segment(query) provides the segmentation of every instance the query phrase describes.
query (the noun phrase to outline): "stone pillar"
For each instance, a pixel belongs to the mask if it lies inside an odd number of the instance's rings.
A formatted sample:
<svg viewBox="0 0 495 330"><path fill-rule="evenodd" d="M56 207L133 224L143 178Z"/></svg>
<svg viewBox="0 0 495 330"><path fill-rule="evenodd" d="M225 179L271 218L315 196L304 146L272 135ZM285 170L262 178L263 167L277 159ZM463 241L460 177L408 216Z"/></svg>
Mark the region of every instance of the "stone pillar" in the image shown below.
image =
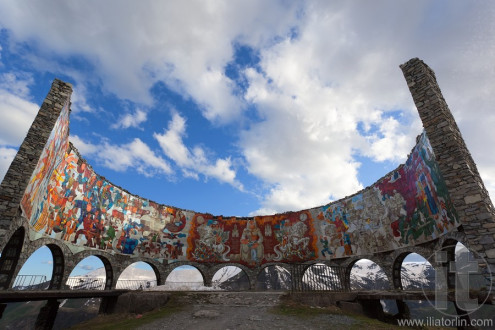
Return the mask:
<svg viewBox="0 0 495 330"><path fill-rule="evenodd" d="M465 232L468 247L487 259L492 271L495 271L495 210L475 164L466 146L458 127L438 86L434 72L421 60L415 58L400 66L403 72L424 127L433 149L452 201L457 212L462 226L458 229Z"/></svg>
<svg viewBox="0 0 495 330"><path fill-rule="evenodd" d="M117 296L107 296L109 297L105 297L101 298L101 300L99 310L99 314L112 314L115 310L116 305L119 297Z"/></svg>
<svg viewBox="0 0 495 330"><path fill-rule="evenodd" d="M209 274L203 274L204 284L205 287L212 287L213 282L212 278L213 279L214 274L213 274L207 273Z"/></svg>
<svg viewBox="0 0 495 330"><path fill-rule="evenodd" d="M249 281L250 286L249 290L251 291L255 291L256 289L257 280L257 276L260 270L260 268L255 268L255 269L251 271L246 273L247 276Z"/></svg>
<svg viewBox="0 0 495 330"><path fill-rule="evenodd" d="M55 299L48 300L46 305L41 308L35 323L35 330L48 330L52 329L56 318L60 303L60 302Z"/></svg>
<svg viewBox="0 0 495 330"><path fill-rule="evenodd" d="M304 270L305 270L304 265L298 264L291 264L291 291L303 291L304 288L302 278L303 280Z"/></svg>

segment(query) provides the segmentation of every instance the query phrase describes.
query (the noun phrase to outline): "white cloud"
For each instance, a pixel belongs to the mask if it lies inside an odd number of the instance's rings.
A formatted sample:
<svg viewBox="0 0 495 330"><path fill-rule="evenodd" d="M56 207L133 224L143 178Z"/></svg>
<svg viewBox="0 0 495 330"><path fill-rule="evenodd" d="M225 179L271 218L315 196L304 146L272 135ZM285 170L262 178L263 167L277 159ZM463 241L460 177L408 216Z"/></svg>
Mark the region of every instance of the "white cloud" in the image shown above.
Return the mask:
<svg viewBox="0 0 495 330"><path fill-rule="evenodd" d="M89 105L87 101L87 96L86 98L87 91L86 87L82 84L77 84L79 85L73 86L73 92L71 96L71 106L72 114L77 118L81 117L80 113L94 113L96 110Z"/></svg>
<svg viewBox="0 0 495 330"><path fill-rule="evenodd" d="M24 98L29 98L30 90L28 86L33 84L33 79L31 75L26 73L21 73L7 72L0 75L0 88L9 92L17 96Z"/></svg>
<svg viewBox="0 0 495 330"><path fill-rule="evenodd" d="M25 99L29 93L28 84L26 80L19 79L13 74L5 74L0 77L0 112L2 115L2 120L0 120L0 145L18 146L21 144L39 109L39 106Z"/></svg>
<svg viewBox="0 0 495 330"><path fill-rule="evenodd" d="M86 155L89 156L89 155L94 154L98 152L98 146L94 144L85 141L80 138L79 136L75 135L70 135L70 140L72 143L78 150L82 155Z"/></svg>
<svg viewBox="0 0 495 330"><path fill-rule="evenodd" d="M3 1L0 5L0 26L11 30L13 40L29 41L53 52L47 52L46 58L51 58L54 52L63 55L81 54L90 61L104 82L104 88L122 98L144 103L151 104L149 89L155 82L164 81L171 88L183 93L201 105L204 115L209 119L224 122L238 117L242 109L242 104L237 96L233 95L232 82L224 73L225 66L232 58L235 41L258 44L271 42L274 36L285 33L295 18L298 6L282 1L215 2L209 1L191 1L169 2L154 1L97 3L91 2L63 3L53 0L42 3L21 1ZM42 17L53 17L49 21Z"/></svg>
<svg viewBox="0 0 495 330"><path fill-rule="evenodd" d="M83 155L92 156L97 162L106 167L120 172L125 171L130 168L134 169L139 173L148 177L159 174L172 174L173 172L167 161L157 155L150 149L148 145L138 138L129 143L120 145L116 145L104 140L98 145L86 142L81 139L77 136L71 136L70 139L74 145Z"/></svg>
<svg viewBox="0 0 495 330"><path fill-rule="evenodd" d="M208 177L212 177L222 182L226 182L239 189L243 190L242 184L236 180L236 173L232 166L231 158L219 158L212 162L208 158L203 148L196 146L190 150L184 143L183 139L186 135L186 119L176 112L173 115L172 120L168 123L168 127L163 134L154 133L154 137L159 143L165 155L174 161L178 166L182 168L184 176L199 179L198 173Z"/></svg>
<svg viewBox="0 0 495 330"><path fill-rule="evenodd" d="M474 16L489 23L489 12L480 7L458 4L452 8L435 7L431 2L398 3L382 2L311 2L304 12L296 38L287 38L272 46L261 50L261 73L249 68L244 73L250 84L245 99L255 106L263 121L254 124L242 133L241 144L250 172L270 185L270 192L263 197L262 207L254 213L267 213L314 206L356 192L361 186L357 179L359 164L352 159L355 153L368 156L378 161L389 160L402 163L415 142L415 138L421 131L421 125L403 76L398 65L415 56L422 57L436 72L438 77L445 76L449 83L439 82L443 89L449 88L467 78L453 99L453 104L468 95L485 100L484 110L470 106L464 108L468 117L483 113L482 119L489 123L495 116L488 105L495 103L493 73L476 66L493 64L494 37L492 28L487 31L472 24ZM476 58L468 59L457 55L461 49L468 50L472 41L480 48L478 54L469 53ZM488 186L493 186L490 173L484 165L480 167ZM473 151L479 152L486 147L486 141L480 139ZM449 72L459 72L458 66L466 76L449 77ZM425 22L434 18L435 28L425 26ZM495 155L485 152L485 157L495 163ZM474 31L483 44L471 40ZM434 16L437 10L450 15L440 17ZM463 118L456 113L456 117L462 126ZM397 119L394 115L398 110L402 113Z"/></svg>
<svg viewBox="0 0 495 330"><path fill-rule="evenodd" d="M3 146L0 146L0 182L2 181L7 171L17 152L17 150L16 149Z"/></svg>
<svg viewBox="0 0 495 330"><path fill-rule="evenodd" d="M119 118L119 120L114 124L110 127L116 129L121 128L125 129L130 127L139 128L139 125L147 120L147 113L139 109L135 109L137 110L133 113L128 113Z"/></svg>
<svg viewBox="0 0 495 330"><path fill-rule="evenodd" d="M417 114L398 65L413 57L420 57L434 69L442 89L491 194L495 198L495 154L486 151L494 143L495 103L494 65L495 51L495 4L490 2L402 1L377 1L369 2L319 1L305 2L303 10L289 2L261 1L240 2L118 2L93 3L46 1L42 2L4 1L0 2L0 25L12 32L12 40L41 46L49 51L36 55L36 61L49 61L53 54L82 56L95 67L77 79L89 80L92 74L105 88L122 99L151 104L150 87L162 80L170 88L199 104L203 115L212 122L223 124L238 120L245 109L253 109L262 120L246 125L243 119L239 146L247 164L247 170L266 184L268 192L262 196L262 213L314 206L356 191L362 186L357 179L359 164L353 159L357 153L378 160L404 161L421 129ZM198 178L199 174L236 182L231 159L210 160L201 148L189 148L184 144L185 122L181 116L175 118L164 133L155 135L166 155L180 166L184 176ZM0 144L17 145L20 141L18 127L28 128L37 109L11 91L4 90L0 94L0 112L13 117L1 123ZM249 84L245 95L236 94L234 83L224 73L225 66L233 59L233 47L236 43L249 45L261 54L260 70L252 68L243 72ZM132 167L141 160L123 158L120 162L123 168ZM8 113L4 104L13 104L24 111ZM129 152L132 144L116 146ZM286 38L289 28L293 28L294 34ZM91 110L82 100L79 106ZM15 93L22 93L22 84ZM74 77L79 73L69 72Z"/></svg>
<svg viewBox="0 0 495 330"><path fill-rule="evenodd" d="M368 134L366 136L368 143L362 147L364 155L371 157L377 161L382 162L387 160L399 163L404 161L404 156L411 152L411 145L415 141L414 136L421 134L421 124L419 118L418 118L410 125L401 124L398 120L392 117L384 118L382 115L379 120L379 126L378 133Z"/></svg>

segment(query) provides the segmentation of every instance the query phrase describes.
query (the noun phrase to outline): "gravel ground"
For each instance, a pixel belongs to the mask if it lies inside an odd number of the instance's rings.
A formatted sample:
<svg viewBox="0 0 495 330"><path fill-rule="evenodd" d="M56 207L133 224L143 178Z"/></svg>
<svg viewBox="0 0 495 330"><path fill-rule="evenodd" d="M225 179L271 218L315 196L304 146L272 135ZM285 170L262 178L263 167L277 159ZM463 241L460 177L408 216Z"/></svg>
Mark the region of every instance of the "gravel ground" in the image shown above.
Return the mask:
<svg viewBox="0 0 495 330"><path fill-rule="evenodd" d="M282 293L253 292L217 293L189 293L179 297L179 303L186 306L182 311L143 326L137 329L206 329L232 329L345 329L357 324L353 318L344 315L322 314L304 318L293 316L276 314L269 311L279 304Z"/></svg>

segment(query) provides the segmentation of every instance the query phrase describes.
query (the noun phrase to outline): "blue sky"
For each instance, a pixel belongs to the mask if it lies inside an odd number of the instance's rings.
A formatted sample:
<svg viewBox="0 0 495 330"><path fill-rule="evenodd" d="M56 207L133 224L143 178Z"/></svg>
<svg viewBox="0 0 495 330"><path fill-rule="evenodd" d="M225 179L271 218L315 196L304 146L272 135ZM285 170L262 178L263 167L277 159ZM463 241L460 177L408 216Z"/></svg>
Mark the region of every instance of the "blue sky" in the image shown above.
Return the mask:
<svg viewBox="0 0 495 330"><path fill-rule="evenodd" d="M495 142L495 61L495 4L491 2L437 1L188 1L174 2L152 1L6 1L0 4L0 178L4 175L55 76L74 85L70 132L72 142L98 173L131 192L164 204L214 214L244 216L296 210L321 205L353 193L371 184L405 160L421 130L421 124L399 66L411 58L420 57L435 70L438 81L491 195L495 196L495 154L486 149Z"/></svg>

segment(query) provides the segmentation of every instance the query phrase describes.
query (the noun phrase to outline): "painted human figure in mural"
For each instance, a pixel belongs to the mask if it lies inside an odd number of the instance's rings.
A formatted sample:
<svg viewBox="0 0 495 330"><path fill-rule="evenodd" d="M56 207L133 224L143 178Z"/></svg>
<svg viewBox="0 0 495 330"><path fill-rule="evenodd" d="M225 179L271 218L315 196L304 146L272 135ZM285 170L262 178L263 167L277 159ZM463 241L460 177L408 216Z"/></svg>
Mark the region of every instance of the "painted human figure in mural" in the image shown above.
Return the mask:
<svg viewBox="0 0 495 330"><path fill-rule="evenodd" d="M192 256L195 260L204 262L205 261L227 261L231 260L226 256L230 253L230 248L227 244L230 236L230 232L224 230L223 222L216 219L205 219L202 215L198 215L195 220L198 225L197 230L199 237L195 242L195 247Z"/></svg>
<svg viewBox="0 0 495 330"><path fill-rule="evenodd" d="M327 237L325 236L320 238L320 243L322 244L323 248L321 251L323 257L326 257L325 252L327 252L329 256L333 254L329 248L329 242Z"/></svg>
<svg viewBox="0 0 495 330"><path fill-rule="evenodd" d="M261 232L254 220L249 220L246 227L242 233L240 242L241 246L241 260L245 261L252 265L259 264L264 257L263 237Z"/></svg>

